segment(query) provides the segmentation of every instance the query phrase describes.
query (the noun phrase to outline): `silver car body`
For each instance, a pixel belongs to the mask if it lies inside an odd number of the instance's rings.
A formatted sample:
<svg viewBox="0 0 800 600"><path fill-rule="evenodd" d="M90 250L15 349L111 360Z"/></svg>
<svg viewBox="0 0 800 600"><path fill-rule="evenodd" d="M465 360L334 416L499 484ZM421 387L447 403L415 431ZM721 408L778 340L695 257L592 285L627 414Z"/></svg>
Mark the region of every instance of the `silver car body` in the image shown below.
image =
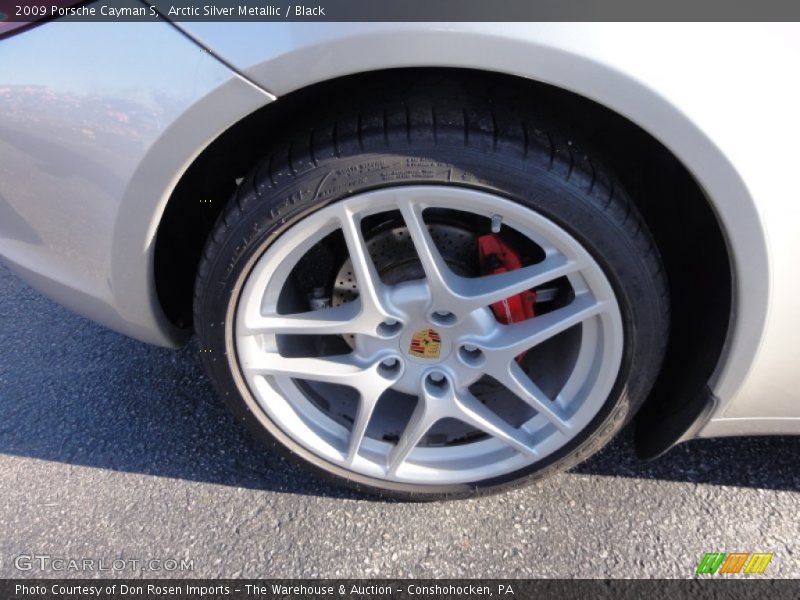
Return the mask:
<svg viewBox="0 0 800 600"><path fill-rule="evenodd" d="M797 141L800 137L800 79L791 75L800 63L800 35L794 25L719 24L287 23L47 23L0 42L0 256L27 282L59 302L115 330L150 343L176 347L186 339L165 317L154 290L154 237L171 192L194 158L232 124L291 91L344 75L394 67L463 67L506 73L545 82L590 98L628 118L664 144L689 170L703 188L720 221L732 259L734 291L732 320L723 356L709 384L717 401L713 413L696 436L781 433L800 434L800 371L794 343L800 335L798 260L800 256L800 202L797 196Z"/></svg>

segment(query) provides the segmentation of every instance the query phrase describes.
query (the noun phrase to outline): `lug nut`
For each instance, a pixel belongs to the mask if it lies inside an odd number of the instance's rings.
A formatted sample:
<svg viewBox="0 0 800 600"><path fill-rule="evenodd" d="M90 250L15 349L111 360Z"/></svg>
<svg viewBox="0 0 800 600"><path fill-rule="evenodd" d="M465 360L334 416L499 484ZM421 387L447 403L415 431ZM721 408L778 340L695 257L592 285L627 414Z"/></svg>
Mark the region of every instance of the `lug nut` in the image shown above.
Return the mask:
<svg viewBox="0 0 800 600"><path fill-rule="evenodd" d="M449 382L445 377L444 373L437 371L433 371L428 374L424 381L424 386L427 393L434 397L441 398L445 396L450 386Z"/></svg>
<svg viewBox="0 0 800 600"><path fill-rule="evenodd" d="M438 310L431 313L430 317L434 324L442 326L449 326L455 323L456 319L455 315L452 312L444 310Z"/></svg>
<svg viewBox="0 0 800 600"><path fill-rule="evenodd" d="M459 349L458 354L461 362L470 367L477 367L483 364L485 358L481 349L477 346L473 344L464 344Z"/></svg>
<svg viewBox="0 0 800 600"><path fill-rule="evenodd" d="M396 319L392 318L388 318L381 322L377 329L378 334L382 336L389 337L393 336L400 332L402 328L402 323Z"/></svg>

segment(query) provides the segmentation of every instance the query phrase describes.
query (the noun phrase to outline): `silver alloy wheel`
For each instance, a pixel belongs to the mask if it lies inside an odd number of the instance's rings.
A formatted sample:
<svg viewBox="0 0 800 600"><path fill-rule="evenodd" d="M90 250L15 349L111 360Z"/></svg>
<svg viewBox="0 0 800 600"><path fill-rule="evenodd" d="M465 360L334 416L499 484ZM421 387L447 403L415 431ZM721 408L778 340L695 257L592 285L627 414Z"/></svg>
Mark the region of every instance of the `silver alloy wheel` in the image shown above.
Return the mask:
<svg viewBox="0 0 800 600"><path fill-rule="evenodd" d="M608 398L620 369L624 342L620 309L608 279L587 250L557 224L525 207L489 193L451 186L399 186L362 193L326 206L295 223L266 248L243 275L231 335L236 359L249 391L270 420L293 441L331 464L375 479L414 484L451 484L477 482L522 469L562 448L590 423ZM534 242L544 251L544 260L517 270L470 279L453 273L430 236L422 211L433 208L454 210L497 219ZM287 279L300 258L322 239L338 230L342 232L360 294L355 301L337 307L292 314L278 313L279 299ZM388 211L401 213L426 278L387 286L376 271L360 226L363 218ZM516 356L576 327L580 332L578 347L564 383L557 394L549 398L518 364ZM564 277L573 291L569 303L520 323L505 325L496 320L489 306L494 302ZM416 405L398 440L375 439L366 433L380 396L389 389L416 396ZM516 427L497 415L468 388L487 374L532 409L530 418ZM358 392L357 410L349 428L310 399L302 382L320 382L350 387ZM281 336L353 335L354 351L336 356L290 357L280 351ZM425 433L444 418L460 421L486 434L472 442L447 445L420 445ZM420 337L438 338L438 352L421 355L413 350Z"/></svg>

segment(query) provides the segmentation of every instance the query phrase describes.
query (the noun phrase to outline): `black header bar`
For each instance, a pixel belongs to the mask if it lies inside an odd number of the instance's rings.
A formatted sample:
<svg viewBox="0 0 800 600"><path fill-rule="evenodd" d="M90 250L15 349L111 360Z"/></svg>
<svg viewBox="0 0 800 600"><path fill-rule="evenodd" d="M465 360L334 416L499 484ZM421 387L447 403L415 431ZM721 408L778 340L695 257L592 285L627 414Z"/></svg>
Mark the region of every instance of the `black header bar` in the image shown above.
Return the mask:
<svg viewBox="0 0 800 600"><path fill-rule="evenodd" d="M79 21L157 21L165 18L175 21L258 22L381 22L404 21L453 22L557 22L580 21L587 22L610 21L800 21L800 0L458 0L319 0L311 2L297 2L293 0L103 0L95 2L76 2L68 0L0 0L0 21L24 22L55 18L67 18Z"/></svg>

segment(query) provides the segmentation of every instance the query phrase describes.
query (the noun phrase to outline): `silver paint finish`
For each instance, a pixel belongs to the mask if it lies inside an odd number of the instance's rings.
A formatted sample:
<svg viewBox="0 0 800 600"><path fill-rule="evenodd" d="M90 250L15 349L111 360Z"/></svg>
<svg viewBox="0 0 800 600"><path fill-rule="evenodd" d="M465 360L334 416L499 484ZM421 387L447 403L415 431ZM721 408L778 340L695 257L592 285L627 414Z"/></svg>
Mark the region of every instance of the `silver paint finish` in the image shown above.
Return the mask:
<svg viewBox="0 0 800 600"><path fill-rule="evenodd" d="M39 290L77 312L141 340L164 345L180 343L181 335L164 318L155 294L152 263L155 231L169 194L196 154L231 124L268 102L272 98L234 73L170 25L163 23L63 23L52 22L0 42L0 256L21 276Z"/></svg>

